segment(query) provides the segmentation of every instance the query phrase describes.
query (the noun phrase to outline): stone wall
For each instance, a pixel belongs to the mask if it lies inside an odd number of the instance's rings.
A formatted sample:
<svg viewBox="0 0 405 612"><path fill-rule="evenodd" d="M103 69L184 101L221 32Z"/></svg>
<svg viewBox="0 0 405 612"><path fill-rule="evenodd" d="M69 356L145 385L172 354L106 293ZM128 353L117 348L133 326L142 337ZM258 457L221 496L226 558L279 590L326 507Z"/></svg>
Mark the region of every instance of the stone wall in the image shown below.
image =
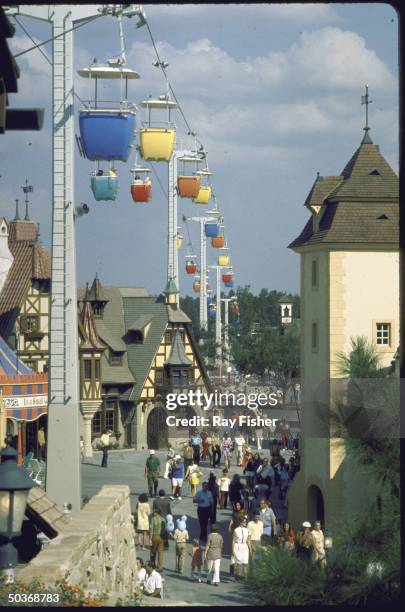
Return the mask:
<svg viewBox="0 0 405 612"><path fill-rule="evenodd" d="M25 567L18 574L17 579L26 583L35 578L49 585L63 579L73 586L77 586L86 592L116 592L128 597L132 594L137 583L136 566L136 553L134 539L134 533L129 496L129 487L125 485L109 485L104 487L90 501L79 514L73 517L69 525L42 551Z"/></svg>

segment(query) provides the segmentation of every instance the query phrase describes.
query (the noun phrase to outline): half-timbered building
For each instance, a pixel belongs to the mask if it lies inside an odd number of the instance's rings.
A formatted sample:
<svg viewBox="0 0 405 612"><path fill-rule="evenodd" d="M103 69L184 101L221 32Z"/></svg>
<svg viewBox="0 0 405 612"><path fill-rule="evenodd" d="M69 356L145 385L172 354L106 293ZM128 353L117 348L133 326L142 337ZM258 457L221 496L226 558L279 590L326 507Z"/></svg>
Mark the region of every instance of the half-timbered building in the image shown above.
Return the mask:
<svg viewBox="0 0 405 612"><path fill-rule="evenodd" d="M179 442L189 436L189 428L167 427L166 420L168 413L165 406L166 393L199 388L203 393L210 389L210 384L201 355L193 335L191 321L179 307L177 289L173 281L169 282L164 293L158 296L149 296L144 288L112 287L102 287L100 281L96 276L88 295L94 314L94 320L98 336L107 347L101 359L103 405L93 418L93 439L98 438L104 428L113 430L121 445L139 448L162 448L170 442ZM189 408L177 409L176 415L193 416L197 409ZM79 290L79 297L84 295L84 290Z"/></svg>

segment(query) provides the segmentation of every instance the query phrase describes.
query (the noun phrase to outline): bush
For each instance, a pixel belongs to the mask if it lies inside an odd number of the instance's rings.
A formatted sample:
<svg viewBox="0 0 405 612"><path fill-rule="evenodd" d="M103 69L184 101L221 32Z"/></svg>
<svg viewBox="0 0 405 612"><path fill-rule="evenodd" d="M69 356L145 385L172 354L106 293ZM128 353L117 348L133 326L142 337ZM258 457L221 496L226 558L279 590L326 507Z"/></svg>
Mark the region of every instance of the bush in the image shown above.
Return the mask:
<svg viewBox="0 0 405 612"><path fill-rule="evenodd" d="M45 585L35 578L27 584L16 580L15 584L6 584L0 580L0 607L7 607L103 607L108 595L104 593L86 595L80 588L70 585L64 581L58 582L53 586ZM40 594L47 594L47 597L43 599Z"/></svg>
<svg viewBox="0 0 405 612"><path fill-rule="evenodd" d="M286 550L277 548L263 549L263 554L261 559L252 564L247 579L241 586L253 597L253 602L257 605L312 605L325 603L325 575L317 566L290 555Z"/></svg>

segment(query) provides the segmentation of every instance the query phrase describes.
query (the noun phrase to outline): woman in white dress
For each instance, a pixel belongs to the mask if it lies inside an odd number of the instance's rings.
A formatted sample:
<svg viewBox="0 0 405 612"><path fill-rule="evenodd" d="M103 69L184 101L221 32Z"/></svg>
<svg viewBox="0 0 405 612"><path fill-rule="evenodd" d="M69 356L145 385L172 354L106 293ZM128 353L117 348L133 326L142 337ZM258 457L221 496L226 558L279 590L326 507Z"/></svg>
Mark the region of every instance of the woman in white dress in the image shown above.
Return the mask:
<svg viewBox="0 0 405 612"><path fill-rule="evenodd" d="M149 516L151 511L147 495L143 493L139 495L138 502L136 506L137 516L137 522L138 544L142 550L145 550L147 545L149 542L150 529Z"/></svg>
<svg viewBox="0 0 405 612"><path fill-rule="evenodd" d="M238 527L234 530L233 537L233 543L232 548L233 558L235 565L235 578L242 577L246 577L248 568L250 551L248 540L249 536L246 519L243 519Z"/></svg>

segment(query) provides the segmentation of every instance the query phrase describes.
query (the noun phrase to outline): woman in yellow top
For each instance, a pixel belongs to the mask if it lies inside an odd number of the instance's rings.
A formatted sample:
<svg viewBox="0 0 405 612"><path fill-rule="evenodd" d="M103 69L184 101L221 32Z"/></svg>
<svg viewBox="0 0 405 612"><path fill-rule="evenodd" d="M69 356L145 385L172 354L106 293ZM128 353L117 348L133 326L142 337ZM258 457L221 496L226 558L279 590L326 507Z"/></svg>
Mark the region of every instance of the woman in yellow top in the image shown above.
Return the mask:
<svg viewBox="0 0 405 612"><path fill-rule="evenodd" d="M196 494L196 488L200 482L200 478L202 474L198 466L193 459L191 465L188 466L185 476L185 479L189 481L191 489L191 495L193 498Z"/></svg>

